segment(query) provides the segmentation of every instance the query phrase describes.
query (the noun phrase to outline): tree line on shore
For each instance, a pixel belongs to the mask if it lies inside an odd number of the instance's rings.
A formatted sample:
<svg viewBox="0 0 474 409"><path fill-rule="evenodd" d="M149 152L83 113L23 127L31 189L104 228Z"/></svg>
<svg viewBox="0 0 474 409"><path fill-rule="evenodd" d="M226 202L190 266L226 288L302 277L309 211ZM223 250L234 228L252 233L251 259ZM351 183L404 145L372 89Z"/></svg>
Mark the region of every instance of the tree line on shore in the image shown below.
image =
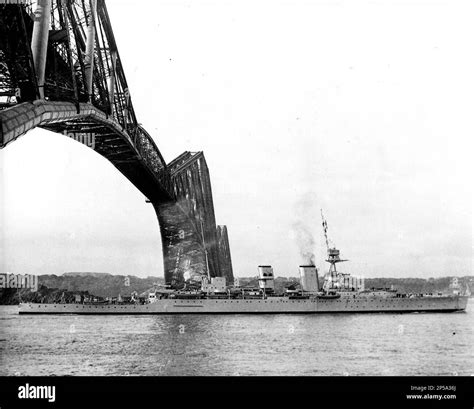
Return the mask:
<svg viewBox="0 0 474 409"><path fill-rule="evenodd" d="M69 274L60 275L40 275L38 291L34 293L28 289L18 289L10 288L0 289L0 305L7 305L17 304L21 301L26 302L72 302L77 294L86 297L94 296L104 298L130 295L134 291L140 294L152 288L155 284L164 285L164 279L160 277L150 277L142 278L134 276L115 275L104 273L89 273ZM365 288L388 288L392 287L403 293L427 293L448 292L452 291L453 277L427 278L365 278ZM283 292L287 287L299 288L299 277L276 277L275 282L275 292ZM465 276L457 278L459 289L464 292L468 287L472 294L474 287L474 276ZM254 277L239 278L240 286L258 287L258 279Z"/></svg>

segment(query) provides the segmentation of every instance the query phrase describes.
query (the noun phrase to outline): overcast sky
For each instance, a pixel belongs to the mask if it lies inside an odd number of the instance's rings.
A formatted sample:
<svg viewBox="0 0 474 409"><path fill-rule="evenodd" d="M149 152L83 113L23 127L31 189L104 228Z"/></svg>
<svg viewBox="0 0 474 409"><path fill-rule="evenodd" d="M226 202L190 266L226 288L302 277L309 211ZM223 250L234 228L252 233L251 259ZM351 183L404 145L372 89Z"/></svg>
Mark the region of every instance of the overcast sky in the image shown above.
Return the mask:
<svg viewBox="0 0 474 409"><path fill-rule="evenodd" d="M473 174L474 46L473 4L469 1L247 1L107 1L107 5L138 119L153 137L168 162L186 150L203 151L210 169L217 222L228 226L235 276L256 275L257 264L271 264L279 276L297 276L297 266L304 262L298 250L296 225L308 227L314 234L317 266L324 267L324 241L319 208L325 211L331 240L350 261L342 270L365 276L422 277L472 274L473 248ZM63 136L36 129L1 151L0 272L59 274L66 271L94 271L143 276L163 274L160 237L155 213L142 194L106 160L86 147Z"/></svg>

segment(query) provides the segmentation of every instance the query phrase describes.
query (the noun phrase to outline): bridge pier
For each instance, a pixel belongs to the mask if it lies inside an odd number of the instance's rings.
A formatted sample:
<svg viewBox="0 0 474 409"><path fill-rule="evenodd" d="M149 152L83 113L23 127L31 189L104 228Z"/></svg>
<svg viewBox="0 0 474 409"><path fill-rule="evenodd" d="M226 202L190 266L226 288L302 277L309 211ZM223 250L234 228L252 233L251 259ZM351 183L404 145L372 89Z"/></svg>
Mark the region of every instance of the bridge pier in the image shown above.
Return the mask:
<svg viewBox="0 0 474 409"><path fill-rule="evenodd" d="M215 276L214 272L209 271L208 264L206 257L206 245L203 241L200 229L190 215L189 203L185 200L180 202L153 203L158 219L160 227L162 244L165 282L175 287L181 287L187 279L197 276Z"/></svg>
<svg viewBox="0 0 474 409"><path fill-rule="evenodd" d="M164 261L164 273L166 283L178 286L182 285L186 279L199 276L216 277L225 277L228 283L233 282L231 259L226 226L216 226L209 171L202 152L185 152L167 165L171 180L175 200L168 202L153 203L160 224Z"/></svg>
<svg viewBox="0 0 474 409"><path fill-rule="evenodd" d="M219 263L221 275L226 278L226 282L229 284L233 283L234 279L230 248L228 236L227 226L223 225L219 225L217 228L217 243L219 259Z"/></svg>

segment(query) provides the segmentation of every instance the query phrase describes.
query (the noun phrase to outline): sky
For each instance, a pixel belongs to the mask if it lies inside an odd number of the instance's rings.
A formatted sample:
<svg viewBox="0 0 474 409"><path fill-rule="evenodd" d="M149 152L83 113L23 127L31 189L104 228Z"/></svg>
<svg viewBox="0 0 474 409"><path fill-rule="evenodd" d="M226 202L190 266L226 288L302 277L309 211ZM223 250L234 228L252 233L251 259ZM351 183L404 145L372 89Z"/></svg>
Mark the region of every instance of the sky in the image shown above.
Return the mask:
<svg viewBox="0 0 474 409"><path fill-rule="evenodd" d="M320 209L327 218L329 239L349 261L340 270L367 277L428 277L472 275L473 249L473 151L474 65L472 17L474 6L471 1L297 1L237 0L218 1L108 0L107 5L138 120L153 137L165 159L169 162L184 151L203 151L210 170L217 224L227 224L235 276L255 276L259 264L271 264L277 276L298 276L298 265L305 262L298 241L301 225L312 233L317 267L325 269L325 248ZM0 151L0 273L60 274L67 271L88 271L145 276L163 276L160 235L155 213L142 194L105 159L82 144L60 135L35 129Z"/></svg>

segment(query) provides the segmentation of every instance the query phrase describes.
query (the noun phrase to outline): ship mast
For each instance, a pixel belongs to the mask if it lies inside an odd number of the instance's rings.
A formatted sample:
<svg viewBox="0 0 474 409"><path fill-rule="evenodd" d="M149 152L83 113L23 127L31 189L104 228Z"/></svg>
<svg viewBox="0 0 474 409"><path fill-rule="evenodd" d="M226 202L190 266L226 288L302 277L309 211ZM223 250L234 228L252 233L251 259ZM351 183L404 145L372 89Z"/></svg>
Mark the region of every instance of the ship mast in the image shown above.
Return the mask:
<svg viewBox="0 0 474 409"><path fill-rule="evenodd" d="M328 274L329 278L329 284L328 288L332 289L336 288L335 284L338 280L338 274L336 266L337 263L347 261L340 258L340 252L334 245L332 248L329 246L328 231L328 227L326 219L324 217L322 209L321 210L322 224L324 232L327 250L327 261L330 265Z"/></svg>
<svg viewBox="0 0 474 409"><path fill-rule="evenodd" d="M321 208L322 225L324 230L325 240L327 248L328 254L329 252L329 244L327 232L328 229L327 222L324 217L322 209Z"/></svg>

